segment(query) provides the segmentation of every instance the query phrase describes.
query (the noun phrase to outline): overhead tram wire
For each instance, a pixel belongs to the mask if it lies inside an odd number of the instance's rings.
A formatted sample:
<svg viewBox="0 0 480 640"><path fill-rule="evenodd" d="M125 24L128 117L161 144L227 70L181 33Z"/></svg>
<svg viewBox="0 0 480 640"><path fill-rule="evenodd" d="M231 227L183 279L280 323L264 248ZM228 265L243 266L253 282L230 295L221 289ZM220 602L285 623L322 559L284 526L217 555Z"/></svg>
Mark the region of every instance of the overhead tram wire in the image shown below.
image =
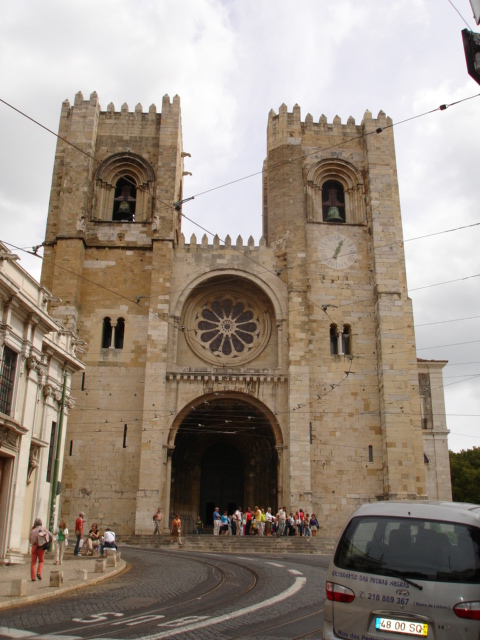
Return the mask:
<svg viewBox="0 0 480 640"><path fill-rule="evenodd" d="M103 161L98 160L95 156L85 151L65 138L56 133L27 114L22 111L1 98L0 97L0 102L4 104L21 115L54 136L80 153L92 160L98 167ZM129 176L124 176L124 179L133 186L146 193L152 197L156 201L168 208L174 208L173 205L164 202L155 195L150 193L147 187L140 185L137 186L132 180L125 179Z"/></svg>
<svg viewBox="0 0 480 640"><path fill-rule="evenodd" d="M453 3L452 0L447 0L451 6L457 13L466 25L469 31L472 31L468 23L458 9Z"/></svg>
<svg viewBox="0 0 480 640"><path fill-rule="evenodd" d="M435 236L480 226L480 222L461 226L403 240L399 240L391 243L380 244L378 248L386 248L400 244L424 239ZM182 293L191 290L191 291L211 286L208 282L204 282L191 287L185 287L179 290L170 293ZM244 276L231 274L224 278L222 282L233 282L237 280L242 280ZM17 249L33 255L38 255L29 250L32 247L16 247ZM255 275L261 275L264 273L271 273L271 270L267 269L261 265L263 270ZM426 287L437 286L457 281L456 280L430 285ZM159 296L151 296L141 295L140 298L149 300ZM345 306L354 303L358 301L351 301L353 302L343 303L338 306ZM359 251L347 253L344 255L357 255ZM312 260L309 264L319 264L321 260L316 261ZM291 269L291 267L284 267L281 271ZM407 292L422 289L407 289ZM469 276L461 279L468 279L476 276ZM360 302L369 301L363 298ZM189 217L181 216L190 221ZM99 299L100 302L105 299ZM424 326L415 324L415 326ZM212 233L207 231L207 233Z"/></svg>
<svg viewBox="0 0 480 640"><path fill-rule="evenodd" d="M444 104L436 108L423 113L386 126L375 130L366 135L379 134L385 129L394 127L424 116L428 115L437 111L442 111L451 106L454 106L463 102L474 98L480 96L480 94L475 94L475 95L459 100L448 105ZM99 165L99 161L95 157L79 148L46 127L21 111L0 98L0 101L5 104L47 131L90 158ZM264 170L254 173L234 181L229 182L209 190L195 194L198 196L203 195L211 191L219 189L239 181L258 175L263 174ZM348 142L365 137L364 133L363 135L354 137L349 140L324 148L318 148L314 151L299 159L303 160L303 157L314 155L322 151L328 150L337 146L340 144L348 144ZM134 304L138 304L139 300L142 296L137 297L133 300L90 280L91 282L115 295L117 295L125 299ZM306 298L308 302L323 310L322 306L318 305L314 302L303 292L292 287L290 290L300 294L301 296ZM185 218L209 234L213 236L214 234L183 214L183 212L178 212ZM152 194L150 194L153 199L159 202L165 207L175 209L174 205L167 204ZM169 322L152 311L148 308L148 313L151 313L160 320L163 320L169 324ZM65 271L69 272L78 277L88 280L79 274L76 274L64 268ZM258 264L254 259L249 256L246 256L254 262ZM278 163L278 166L281 166L289 163ZM190 200L195 198L195 196L191 197L185 200ZM276 168L275 163L272 167ZM21 250L18 246L16 249ZM405 241L397 241L401 243ZM233 247L235 251L237 247ZM242 255L246 255L242 251ZM147 193L150 192L146 189ZM221 241L225 244L224 240ZM266 270L272 272L271 270Z"/></svg>
<svg viewBox="0 0 480 640"><path fill-rule="evenodd" d="M293 161L298 160L302 160L307 157L329 150L356 140L362 139L370 135L378 134L387 129L398 126L433 113L437 111L443 111L448 108L480 96L480 93L448 104L443 104L438 107L414 116L409 117L381 128L378 128L371 132L350 138L348 140L331 145L327 147L318 148L310 153L303 155L299 158L293 159ZM231 185L251 178L262 174L267 170L263 169L262 170L228 182L196 194L191 198L196 198ZM280 162L274 163L270 166L275 169L288 164L289 166L290 162Z"/></svg>
<svg viewBox="0 0 480 640"><path fill-rule="evenodd" d="M355 140L363 138L367 135L379 134L384 130L416 119L438 111L443 111L449 107L474 98L480 96L480 94L478 94L453 102L450 105L444 104L436 108L400 121L375 130L369 133L354 137L349 140L335 144L325 148L318 148L305 156L298 159L302 160L306 157L328 150ZM101 163L96 158L78 147L49 129L4 100L0 98L0 101L23 116L27 118L59 139L68 144L90 158L99 165ZM175 205L180 204L188 200L192 200L197 196L192 196L172 205L167 204L149 192L147 188L142 189L147 192L154 201L158 201L164 206L168 208L172 208L187 220L209 234L215 236L212 232L203 227L177 209ZM290 286L290 291L297 293L308 302L321 310L322 306L317 304L303 291ZM236 247L231 247L259 266L263 266L253 258ZM198 196L229 185L225 184L210 190L197 194ZM264 170L250 175L248 177L263 174ZM277 164L280 166L290 164L286 162ZM272 270L266 270L276 275L278 274ZM276 164L271 166L275 168ZM227 184L233 184L234 181ZM217 233L215 237L219 237ZM225 240L221 241L225 244Z"/></svg>
<svg viewBox="0 0 480 640"><path fill-rule="evenodd" d="M166 322L168 324L173 328L177 327L167 319L161 317L155 312L138 304L137 299L132 299L109 288L72 271L62 266L54 264L56 267L69 273L104 290L133 304L145 311L147 315L152 314L157 320ZM458 343L446 345L438 345L429 347L419 348L416 351L463 345L464 344L473 344L471 341L466 343ZM25 251L25 250L5 241L1 241L6 245L20 251ZM48 259L41 256L36 256L43 261L50 262ZM356 355L351 358L363 358L365 357ZM189 332L193 329L186 328ZM438 283L442 285L446 283ZM474 341L472 342L480 342L478 341Z"/></svg>
<svg viewBox="0 0 480 640"><path fill-rule="evenodd" d="M104 290L133 304L144 311L148 315L150 314L158 320L163 321L170 325L173 328L177 328L169 320L161 317L155 312L138 304L137 298L133 299L127 297L98 283L72 271L62 266L55 264L56 267L69 273ZM463 344L471 344L472 341L465 343L459 343L447 345L438 345L422 348L417 348L417 351L424 350L447 347L456 346ZM6 245L12 247L17 250L26 252L27 251L5 241L1 241ZM365 355L353 355L352 358L359 359L365 359ZM52 263L47 258L37 255L38 259L44 260L48 263ZM194 330L186 327L184 329L190 332ZM375 359L376 355L374 354L371 358ZM395 351L387 352L388 353L395 353ZM314 305L320 308L319 305ZM227 368L229 366L223 365ZM141 298L144 296L138 296Z"/></svg>
<svg viewBox="0 0 480 640"><path fill-rule="evenodd" d="M325 148L318 148L314 151L298 159L302 160L306 157L328 150L355 140L363 138L367 135L380 134L383 130L394 127L425 116L435 112L445 110L449 107L480 96L480 94L476 94L449 104L443 104L436 108L420 114L405 119L375 130L369 133L354 137L346 141L337 143ZM239 179L197 194L172 205L166 203L150 192L146 187L142 189L149 194L152 199L159 202L164 206L170 209L176 210L180 215L212 236L220 237L203 227L193 220L189 218L176 208L176 205L203 195L211 191L219 189L239 181L258 175L263 174L264 170ZM101 163L96 158L65 139L4 100L0 98L1 102L63 141L90 158L99 165ZM322 307L311 300L305 292L291 287L290 291L297 293L313 305L319 308ZM231 247L259 266L263 266L250 256L233 246ZM273 168L290 164L290 162L284 162L272 165ZM272 270L266 270L276 275L278 274ZM224 239L218 239L225 244Z"/></svg>
<svg viewBox="0 0 480 640"><path fill-rule="evenodd" d="M463 230L471 228L480 226L480 222L464 225L457 227L427 234L420 236L407 239L402 239L394 241L389 243L379 244L376 246L380 249L392 247L399 244L403 245L409 242L420 240L436 236ZM346 256L357 255L363 252L369 251L366 249L362 251L355 250L357 251L346 252L342 255ZM319 264L323 261L319 259L317 260L313 260L308 264Z"/></svg>

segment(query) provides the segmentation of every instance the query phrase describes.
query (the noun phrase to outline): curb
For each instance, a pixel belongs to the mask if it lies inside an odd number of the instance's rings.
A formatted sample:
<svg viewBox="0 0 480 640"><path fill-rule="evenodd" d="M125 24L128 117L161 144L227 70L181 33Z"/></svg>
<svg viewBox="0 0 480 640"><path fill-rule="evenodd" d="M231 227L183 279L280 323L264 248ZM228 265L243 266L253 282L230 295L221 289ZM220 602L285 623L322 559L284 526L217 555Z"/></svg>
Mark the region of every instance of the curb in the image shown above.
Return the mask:
<svg viewBox="0 0 480 640"><path fill-rule="evenodd" d="M79 590L86 587L92 586L118 575L123 572L130 570L131 566L124 560L120 560L119 566L117 567L107 574L100 574L94 578L80 582L74 585L60 587L51 592L46 592L42 594L38 594L26 596L11 596L13 600L0 603L0 610L10 609L30 603L37 602L62 595L71 592Z"/></svg>

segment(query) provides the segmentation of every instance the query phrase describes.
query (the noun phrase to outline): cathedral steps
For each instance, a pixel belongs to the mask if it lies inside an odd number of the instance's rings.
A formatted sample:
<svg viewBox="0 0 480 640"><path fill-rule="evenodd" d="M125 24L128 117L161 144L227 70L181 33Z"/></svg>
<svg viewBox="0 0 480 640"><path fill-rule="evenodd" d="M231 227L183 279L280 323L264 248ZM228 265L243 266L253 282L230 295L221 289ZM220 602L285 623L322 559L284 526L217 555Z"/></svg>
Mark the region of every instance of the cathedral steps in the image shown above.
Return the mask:
<svg viewBox="0 0 480 640"><path fill-rule="evenodd" d="M182 548L185 550L215 553L290 553L327 554L333 551L330 545L326 545L324 540L319 537L281 537L279 538L262 536L216 536L206 533L198 536L194 534L182 535ZM129 536L118 536L119 549L124 545L164 549L169 547L178 548L177 542L172 544L170 535L133 535Z"/></svg>

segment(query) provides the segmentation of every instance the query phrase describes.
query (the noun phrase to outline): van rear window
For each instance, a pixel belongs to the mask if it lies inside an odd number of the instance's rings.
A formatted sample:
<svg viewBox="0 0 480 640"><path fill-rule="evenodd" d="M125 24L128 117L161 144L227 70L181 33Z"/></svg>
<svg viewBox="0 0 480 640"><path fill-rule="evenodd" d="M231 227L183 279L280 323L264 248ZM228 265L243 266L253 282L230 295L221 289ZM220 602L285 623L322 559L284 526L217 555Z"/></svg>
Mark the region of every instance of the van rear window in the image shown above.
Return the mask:
<svg viewBox="0 0 480 640"><path fill-rule="evenodd" d="M480 529L457 523L406 518L368 516L353 518L342 536L335 555L334 562L337 567L350 570L380 575L446 582L480 584Z"/></svg>

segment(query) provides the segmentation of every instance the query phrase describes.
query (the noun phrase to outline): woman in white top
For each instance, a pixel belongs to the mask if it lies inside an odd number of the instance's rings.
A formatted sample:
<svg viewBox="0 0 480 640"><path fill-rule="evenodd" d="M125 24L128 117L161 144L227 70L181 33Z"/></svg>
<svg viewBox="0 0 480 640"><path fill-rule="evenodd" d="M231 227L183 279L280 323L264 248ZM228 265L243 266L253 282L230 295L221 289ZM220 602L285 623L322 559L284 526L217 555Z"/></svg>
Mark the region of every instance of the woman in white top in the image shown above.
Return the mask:
<svg viewBox="0 0 480 640"><path fill-rule="evenodd" d="M54 564L63 564L63 559L65 547L68 543L68 529L65 521L62 519L58 526L58 529L54 532L57 537L56 546L55 552L56 552Z"/></svg>

